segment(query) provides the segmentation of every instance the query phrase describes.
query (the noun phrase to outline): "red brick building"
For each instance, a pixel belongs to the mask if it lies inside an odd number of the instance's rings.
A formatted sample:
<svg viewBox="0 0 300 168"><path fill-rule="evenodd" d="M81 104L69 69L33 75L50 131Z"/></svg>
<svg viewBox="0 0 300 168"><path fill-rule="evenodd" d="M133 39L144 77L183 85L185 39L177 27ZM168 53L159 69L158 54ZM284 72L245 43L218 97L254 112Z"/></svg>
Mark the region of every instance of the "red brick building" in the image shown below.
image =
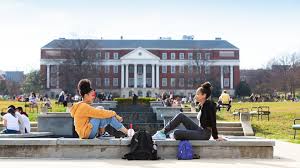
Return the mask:
<svg viewBox="0 0 300 168"><path fill-rule="evenodd" d="M111 92L117 96L128 97L134 92L142 96L154 96L156 92L159 94L164 91L171 92L178 95L187 95L194 92L200 83L195 83L195 79L212 79L220 84L220 88L228 90L233 94L235 87L240 83L239 54L239 49L227 41L217 38L214 40L85 40L92 41L94 45L89 47L89 53L96 58L93 65L97 66L94 76L87 76L92 82L96 90L100 92ZM63 74L59 71L63 65L63 60L68 60L62 54L68 47L72 39L56 39L41 48L41 73L45 79L44 86L50 92L59 93L63 88L64 82L61 77Z"/></svg>

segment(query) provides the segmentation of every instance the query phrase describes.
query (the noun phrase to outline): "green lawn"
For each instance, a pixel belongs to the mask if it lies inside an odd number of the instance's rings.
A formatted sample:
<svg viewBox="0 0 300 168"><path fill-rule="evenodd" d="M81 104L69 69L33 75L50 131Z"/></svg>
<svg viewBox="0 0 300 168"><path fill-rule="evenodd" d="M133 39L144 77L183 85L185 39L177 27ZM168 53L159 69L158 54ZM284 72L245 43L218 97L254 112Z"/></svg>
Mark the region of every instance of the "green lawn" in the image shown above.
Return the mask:
<svg viewBox="0 0 300 168"><path fill-rule="evenodd" d="M24 102L12 101L1 100L0 103L0 110L1 112L5 110L6 110L9 105L13 105L17 107L22 107L25 112L25 103ZM53 109L52 111L55 112L65 112L66 110L66 108L61 105L60 106L56 105L55 104L55 100L53 100L51 101ZM37 114L36 110L35 112L30 112L26 111L28 113L30 121L36 121L37 119ZM39 107L40 109L40 104Z"/></svg>
<svg viewBox="0 0 300 168"><path fill-rule="evenodd" d="M232 111L237 108L247 108L251 109L251 107L260 106L269 106L271 113L270 117L270 121L267 120L267 116L264 116L263 120L257 120L257 118L252 118L252 124L253 128L256 133L256 136L274 139L279 139L296 143L300 143L300 130L298 136L296 140L293 139L293 135L294 131L291 127L293 123L294 118L300 118L300 103L290 102L266 102L252 103L246 102L248 103L233 103L232 107ZM233 115L229 112L226 112L224 108L222 111L217 114L219 120L229 121L238 121L237 116L235 120L233 119Z"/></svg>
<svg viewBox="0 0 300 168"><path fill-rule="evenodd" d="M300 144L300 130L296 140L293 139L293 131L291 127L293 123L294 118L300 118L300 103L290 102L269 102L249 103L251 102L244 103L240 103L234 102L232 105L232 110L238 108L250 108L254 106L269 106L271 113L270 117L270 121L268 121L265 115L262 121L256 119L258 118L253 118L252 125L256 133L256 136L274 139L278 139ZM222 111L217 113L218 119L224 121L238 121L238 119L234 120L231 112L227 112L223 108ZM6 101L0 101L0 110L12 104L16 106L20 106L24 108L24 102ZM66 110L64 107L55 105L54 100L52 103L54 112L63 112ZM36 121L37 117L37 113L30 112L29 115L31 121Z"/></svg>

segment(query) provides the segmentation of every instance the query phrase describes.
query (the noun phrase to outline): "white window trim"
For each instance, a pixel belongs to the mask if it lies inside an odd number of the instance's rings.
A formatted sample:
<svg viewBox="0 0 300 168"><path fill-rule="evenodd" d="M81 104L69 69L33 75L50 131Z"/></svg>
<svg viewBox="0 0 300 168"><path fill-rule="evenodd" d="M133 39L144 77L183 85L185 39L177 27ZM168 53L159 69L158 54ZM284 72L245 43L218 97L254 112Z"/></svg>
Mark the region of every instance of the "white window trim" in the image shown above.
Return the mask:
<svg viewBox="0 0 300 168"><path fill-rule="evenodd" d="M114 59L120 59L119 58L119 56L117 52L115 52L113 53ZM118 58L116 58L116 57L117 57Z"/></svg>
<svg viewBox="0 0 300 168"><path fill-rule="evenodd" d="M184 60L185 58L185 57L184 53L179 53L179 58L180 60Z"/></svg>
<svg viewBox="0 0 300 168"><path fill-rule="evenodd" d="M162 53L162 60L167 60L167 53ZM164 56L165 56L165 57L164 58Z"/></svg>
<svg viewBox="0 0 300 168"><path fill-rule="evenodd" d="M176 53L171 53L171 60L175 60L176 58Z"/></svg>
<svg viewBox="0 0 300 168"><path fill-rule="evenodd" d="M117 74L119 70L118 65L115 65L114 68L114 73Z"/></svg>
<svg viewBox="0 0 300 168"><path fill-rule="evenodd" d="M171 67L171 72L172 74L176 73L176 67L177 66L173 65ZM173 70L174 70L174 71L173 72Z"/></svg>
<svg viewBox="0 0 300 168"><path fill-rule="evenodd" d="M164 87L168 86L168 82L167 78L162 78L162 86Z"/></svg>
<svg viewBox="0 0 300 168"><path fill-rule="evenodd" d="M167 67L168 66L164 65L162 67L162 73L167 73ZM164 70L165 68L165 72Z"/></svg>

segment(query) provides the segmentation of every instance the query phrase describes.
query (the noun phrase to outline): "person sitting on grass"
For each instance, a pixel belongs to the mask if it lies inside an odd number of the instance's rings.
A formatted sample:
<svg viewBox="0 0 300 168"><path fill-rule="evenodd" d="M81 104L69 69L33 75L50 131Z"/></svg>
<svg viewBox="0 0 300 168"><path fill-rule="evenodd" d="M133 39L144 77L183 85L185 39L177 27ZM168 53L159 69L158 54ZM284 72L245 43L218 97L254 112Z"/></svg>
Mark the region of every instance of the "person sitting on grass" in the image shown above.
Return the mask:
<svg viewBox="0 0 300 168"><path fill-rule="evenodd" d="M219 137L216 125L216 104L212 101L207 99L211 96L211 84L208 82L206 82L198 88L196 92L195 99L200 104L200 110L196 118L200 121L198 125L195 123L188 117L182 113L180 113L173 118L162 130L156 131L158 132L151 137L154 139L166 139L166 134L174 129L182 123L185 126L186 130L175 130L173 135L176 140L209 140L212 135L215 140L220 141L224 140L220 135Z"/></svg>
<svg viewBox="0 0 300 168"><path fill-rule="evenodd" d="M81 79L78 84L78 89L79 95L83 96L83 101L76 103L71 107L70 112L71 110L71 115L74 119L75 129L81 139L92 139L96 137L103 132L103 130L108 124L117 130L122 132L126 135L128 135L128 130L124 127L122 123L123 119L113 111L109 110L99 109L92 107L91 104L95 98L95 91L91 87L91 82L87 79Z"/></svg>
<svg viewBox="0 0 300 168"><path fill-rule="evenodd" d="M20 130L19 125L18 118L15 113L15 109L11 107L7 109L7 113L5 115L4 113L3 120L3 124L5 128L6 129L2 131L1 134L20 134Z"/></svg>

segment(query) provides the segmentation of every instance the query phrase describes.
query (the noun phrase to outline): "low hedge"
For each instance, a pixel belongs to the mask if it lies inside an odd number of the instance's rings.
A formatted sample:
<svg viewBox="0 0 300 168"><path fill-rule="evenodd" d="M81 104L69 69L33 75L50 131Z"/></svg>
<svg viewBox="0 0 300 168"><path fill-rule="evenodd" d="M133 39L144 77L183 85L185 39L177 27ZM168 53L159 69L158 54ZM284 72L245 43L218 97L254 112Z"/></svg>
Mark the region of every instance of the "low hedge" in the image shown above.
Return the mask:
<svg viewBox="0 0 300 168"><path fill-rule="evenodd" d="M150 105L150 101L155 101L156 99L154 98L142 97L137 99L137 104ZM132 98L114 98L113 100L118 102L118 104L132 104Z"/></svg>

